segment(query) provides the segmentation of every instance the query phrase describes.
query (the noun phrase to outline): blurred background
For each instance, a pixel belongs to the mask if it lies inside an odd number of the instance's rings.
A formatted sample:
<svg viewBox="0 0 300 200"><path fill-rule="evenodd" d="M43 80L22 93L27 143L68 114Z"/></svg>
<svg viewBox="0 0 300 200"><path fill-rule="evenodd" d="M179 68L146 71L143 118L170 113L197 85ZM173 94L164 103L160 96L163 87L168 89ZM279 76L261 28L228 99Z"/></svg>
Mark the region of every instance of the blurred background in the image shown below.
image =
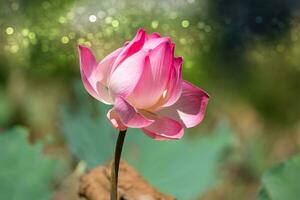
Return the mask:
<svg viewBox="0 0 300 200"><path fill-rule="evenodd" d="M186 132L184 140L176 142L156 142L143 135L137 130L129 130L125 155L125 159L139 170L142 175L160 191L170 193L181 199L199 199L203 200L218 199L255 199L261 186L261 177L265 170L297 153L300 147L300 2L296 0L158 0L151 1L142 0L79 0L0 0L0 182L0 199L52 199L60 186L82 160L89 169L110 160L116 136L105 117L108 109L88 95L81 84L77 49L78 43L91 47L99 62L105 55L132 39L138 28L144 27L148 33L155 32L168 36L176 43L176 55L184 57L183 77L207 91L211 97L207 110L206 118L201 125ZM28 190L32 191L30 197L23 196Z"/></svg>

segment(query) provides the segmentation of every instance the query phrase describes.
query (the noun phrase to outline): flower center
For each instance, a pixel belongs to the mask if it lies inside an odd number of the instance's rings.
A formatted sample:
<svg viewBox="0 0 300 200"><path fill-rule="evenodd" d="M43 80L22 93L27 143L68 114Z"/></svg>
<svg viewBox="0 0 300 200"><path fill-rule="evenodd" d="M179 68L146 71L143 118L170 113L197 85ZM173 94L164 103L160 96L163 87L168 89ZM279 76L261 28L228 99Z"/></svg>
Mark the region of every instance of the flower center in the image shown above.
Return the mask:
<svg viewBox="0 0 300 200"><path fill-rule="evenodd" d="M148 111L153 112L155 111L164 104L166 99L168 90L166 90L168 89L164 90L161 96L157 102L152 106L151 107L146 109Z"/></svg>

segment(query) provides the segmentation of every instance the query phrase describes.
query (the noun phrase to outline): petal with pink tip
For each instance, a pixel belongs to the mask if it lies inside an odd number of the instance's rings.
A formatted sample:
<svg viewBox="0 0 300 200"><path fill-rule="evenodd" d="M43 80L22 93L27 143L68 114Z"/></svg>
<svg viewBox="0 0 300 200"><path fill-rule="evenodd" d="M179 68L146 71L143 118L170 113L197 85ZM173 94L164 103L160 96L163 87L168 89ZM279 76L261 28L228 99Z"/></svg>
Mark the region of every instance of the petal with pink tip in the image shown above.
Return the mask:
<svg viewBox="0 0 300 200"><path fill-rule="evenodd" d="M120 130L121 131L123 131L127 129L127 127L121 122L120 117L116 112L114 109L110 109L107 114L107 117L110 121L113 127Z"/></svg>
<svg viewBox="0 0 300 200"><path fill-rule="evenodd" d="M167 89L166 98L166 102L163 106L163 107L167 107L172 105L178 100L181 95L182 89L182 81L183 83L182 76L182 63L183 61L181 57L179 57L173 59L173 66L170 78Z"/></svg>
<svg viewBox="0 0 300 200"><path fill-rule="evenodd" d="M167 83L169 78L172 65L172 58L173 56L169 44L165 42L156 47L153 51L151 51L149 55L149 59L146 58L145 66L142 74L140 79L132 93L128 96L128 100L136 107L142 109L146 109L151 107L157 103L163 94L166 89Z"/></svg>
<svg viewBox="0 0 300 200"><path fill-rule="evenodd" d="M121 122L128 127L135 128L140 128L148 126L153 123L153 120L145 118L144 116L139 113L136 112L135 108L130 105L127 101L122 98L123 97L118 96L115 100L114 109L115 111L120 117Z"/></svg>
<svg viewBox="0 0 300 200"><path fill-rule="evenodd" d="M146 34L146 41L147 41L151 39L161 38L160 34L156 32L155 32L151 34Z"/></svg>
<svg viewBox="0 0 300 200"><path fill-rule="evenodd" d="M89 48L83 46L79 46L80 66L80 70L83 83L85 88L91 96L102 102L107 104L111 104L111 102L107 91L103 90L104 91L98 91L99 85L99 81L95 75L96 69L97 64L94 56Z"/></svg>
<svg viewBox="0 0 300 200"><path fill-rule="evenodd" d="M149 37L148 41L147 39L143 47L143 49L154 49L158 46L163 43L167 43L165 42L169 43L169 45L171 44L170 39L169 37L156 37L156 35L152 35L154 36Z"/></svg>
<svg viewBox="0 0 300 200"><path fill-rule="evenodd" d="M206 108L209 98L208 94L199 88L186 81L183 81L183 86L181 95L177 102L171 106L162 109L157 112L160 115L166 116L171 118L181 123L184 127L188 128L193 127L197 125L203 120L205 113Z"/></svg>
<svg viewBox="0 0 300 200"><path fill-rule="evenodd" d="M182 125L178 122L170 118L161 116L155 116L154 119L155 120L151 125L144 128L142 128L142 130L145 134L154 139L159 140L169 140L180 139L183 135L184 133L184 129Z"/></svg>
<svg viewBox="0 0 300 200"><path fill-rule="evenodd" d="M96 70L96 66L97 66L96 60L91 50L88 48L80 45L79 47L80 69L81 75L85 77L85 78L89 83L89 84L93 89L96 93L96 84L97 80L94 79L94 74Z"/></svg>
<svg viewBox="0 0 300 200"><path fill-rule="evenodd" d="M116 59L112 68L112 72L126 59L132 55L138 52L143 47L145 40L146 33L145 33L144 29L139 29L136 34L134 38L130 42L126 44Z"/></svg>
<svg viewBox="0 0 300 200"><path fill-rule="evenodd" d="M89 78L92 74L97 65L96 60L91 50L88 48L81 45L79 45L79 49L80 63L80 68L83 73L85 76L85 77Z"/></svg>
<svg viewBox="0 0 300 200"><path fill-rule="evenodd" d="M112 73L110 81L108 88L109 88L109 92L112 98L114 98L117 96L127 97L132 91L136 86L143 72L143 70L145 65L146 57L148 56L148 52L144 51L139 51L122 62L118 68Z"/></svg>

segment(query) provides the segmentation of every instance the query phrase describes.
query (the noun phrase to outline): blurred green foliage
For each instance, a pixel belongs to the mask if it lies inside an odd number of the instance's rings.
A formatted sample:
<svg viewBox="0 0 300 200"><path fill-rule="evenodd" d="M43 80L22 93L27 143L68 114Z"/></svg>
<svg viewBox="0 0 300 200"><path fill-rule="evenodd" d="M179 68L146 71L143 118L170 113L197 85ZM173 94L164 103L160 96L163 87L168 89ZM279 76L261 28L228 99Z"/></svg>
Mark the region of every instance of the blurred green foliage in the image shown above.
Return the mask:
<svg viewBox="0 0 300 200"><path fill-rule="evenodd" d="M258 200L282 200L286 199L291 200L298 200L300 195L300 155L298 154L290 159L274 167L265 173L262 178L262 188L258 197Z"/></svg>
<svg viewBox="0 0 300 200"><path fill-rule="evenodd" d="M0 199L19 200L46 200L50 199L52 194L54 181L57 174L62 168L61 163L56 159L49 156L44 156L43 151L44 144L41 141L33 145L28 142L28 131L24 128L16 127L10 130L0 133Z"/></svg>
<svg viewBox="0 0 300 200"><path fill-rule="evenodd" d="M191 81L204 87L217 100L230 106L226 99L238 97L252 105L266 122L284 126L296 123L300 112L298 104L300 97L298 90L300 83L299 57L300 53L300 26L298 13L299 7L299 2L278 0L272 3L268 0L260 1L256 0L236 1L178 0L174 2L170 0L162 2L157 0L153 1L125 0L120 2L88 0L82 1L65 0L45 1L36 0L32 1L19 0L1 2L0 15L0 42L2 46L0 53L0 68L2 84L6 85L11 79L15 79L14 74L21 71L21 75L30 80L40 81L49 78L54 82L61 80L69 80L64 85L71 86L67 83L78 77L78 68L77 45L82 44L92 47L99 60L126 41L131 39L138 28L143 27L149 32L157 31L164 35L170 36L176 44L176 54L184 57L184 76ZM226 91L226 98L219 93Z"/></svg>
<svg viewBox="0 0 300 200"><path fill-rule="evenodd" d="M13 109L8 97L5 93L5 91L0 85L0 124L5 124L5 125L9 123L13 113Z"/></svg>

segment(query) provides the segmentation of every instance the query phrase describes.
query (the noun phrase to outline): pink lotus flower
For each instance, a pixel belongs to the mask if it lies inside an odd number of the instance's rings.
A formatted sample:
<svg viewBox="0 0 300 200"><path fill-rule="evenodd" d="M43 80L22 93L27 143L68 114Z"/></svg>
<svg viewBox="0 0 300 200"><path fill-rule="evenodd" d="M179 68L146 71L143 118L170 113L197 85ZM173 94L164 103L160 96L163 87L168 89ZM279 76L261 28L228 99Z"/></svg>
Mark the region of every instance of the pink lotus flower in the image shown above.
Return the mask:
<svg viewBox="0 0 300 200"><path fill-rule="evenodd" d="M125 130L129 127L134 128L140 128L147 135L155 139L163 140L168 139L178 139L182 137L184 133L184 128L194 127L201 122L204 116L209 97L207 93L190 83L183 80L181 75L183 59L180 57L174 57L174 45L168 37L161 37L157 32L149 35L141 28L131 42L128 42L122 47L116 50L107 56L98 64L90 49L83 46L79 46L81 76L84 85L89 94L103 103L113 105L113 108L109 110L107 116L114 127L120 130Z"/></svg>

